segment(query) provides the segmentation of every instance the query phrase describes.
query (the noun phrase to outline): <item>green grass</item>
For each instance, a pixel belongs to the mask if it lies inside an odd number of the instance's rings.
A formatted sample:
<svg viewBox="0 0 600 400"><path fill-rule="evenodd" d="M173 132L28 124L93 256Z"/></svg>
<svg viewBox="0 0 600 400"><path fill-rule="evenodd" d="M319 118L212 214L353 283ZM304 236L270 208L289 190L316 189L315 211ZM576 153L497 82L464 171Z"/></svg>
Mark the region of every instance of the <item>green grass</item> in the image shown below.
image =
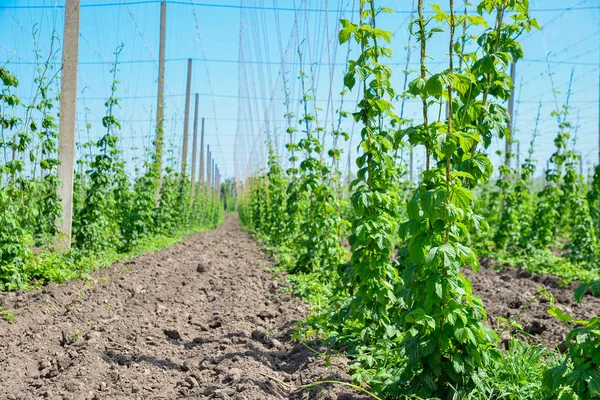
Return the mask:
<svg viewBox="0 0 600 400"><path fill-rule="evenodd" d="M46 282L61 283L77 279L90 280L90 272L105 267L109 267L117 261L127 261L144 254L156 252L180 243L193 233L215 229L222 221L222 216L216 226L198 226L168 235L163 234L143 239L132 250L125 252L114 252L98 255L89 254L74 248L64 253L44 251L35 256L33 261L24 266L24 275L30 280L18 289L29 290L38 288Z"/></svg>

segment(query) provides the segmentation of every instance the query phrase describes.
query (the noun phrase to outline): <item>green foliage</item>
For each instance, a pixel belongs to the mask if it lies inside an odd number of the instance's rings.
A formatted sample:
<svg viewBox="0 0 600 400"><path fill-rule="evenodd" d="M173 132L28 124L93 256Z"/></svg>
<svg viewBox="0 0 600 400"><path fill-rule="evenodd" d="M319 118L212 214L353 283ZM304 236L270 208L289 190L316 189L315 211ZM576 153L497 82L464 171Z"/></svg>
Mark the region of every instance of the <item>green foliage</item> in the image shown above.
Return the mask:
<svg viewBox="0 0 600 400"><path fill-rule="evenodd" d="M500 248L504 248L510 243L518 243L521 236L521 218L522 214L521 209L524 204L522 201L522 192L517 190L517 183L507 177L515 174L514 169L503 165L500 167L501 177L497 181L497 186L502 190L502 209L500 222L495 237L495 241Z"/></svg>
<svg viewBox="0 0 600 400"><path fill-rule="evenodd" d="M278 267L290 271L290 280L296 284L296 293L309 296L317 292L330 294L337 279L337 267L344 261L346 252L341 243L344 222L339 211L341 204L336 189L336 171L326 163L324 145L320 136L326 130L319 125L316 105L311 95L312 89L307 90L305 85L307 77L302 69L302 54L299 47L300 66L300 79L303 92L303 115L298 122L303 128L302 137L296 139L297 130L291 123L292 114L287 110L288 126L286 132L291 136L286 146L290 154L290 166L285 172L269 140L267 144L269 152L267 173L259 173L246 182L246 194L240 202L240 218L243 225L254 230L262 240L277 250ZM332 166L339 157L339 150L335 146L327 152L333 159ZM325 299L326 295L315 295L313 299ZM333 136L341 135L338 131L332 131ZM316 78L311 73L310 80Z"/></svg>
<svg viewBox="0 0 600 400"><path fill-rule="evenodd" d="M453 0L448 7L433 5L431 17L425 18L422 1L418 1L418 17L411 22L410 32L417 37L421 52L420 74L400 97L415 97L423 104L423 121L409 124L394 115L392 101L398 98L390 83L391 69L381 61L392 55L387 45L392 35L376 26L377 16L389 10L377 7L374 0L361 0L359 21L342 20L338 40L361 48L344 75L345 91L359 91L360 99L353 117L362 126L355 179L348 178L348 189L339 183L339 148L326 149L325 128L319 124L312 89L303 89L303 114L296 129L293 125L285 77L289 163L285 169L269 138L267 167L240 184L239 214L244 226L254 231L276 258L276 272L283 271L294 292L310 302L313 312L301 326L301 340L315 337L336 348L346 350L354 382L380 398L527 399L574 398L589 399L597 397L598 320L575 321L555 307L549 312L571 324L578 323L569 337L567 356L556 355L541 346L530 346L510 338L507 349L499 349L497 334L486 325L487 316L481 300L473 295L470 283L461 273L461 268L479 268L478 255L492 256L493 260L538 273L554 273L566 281L598 279L597 260L598 172L588 190L576 170L577 158L568 148L570 124L566 121L567 107L553 114L560 121L555 153L542 190L535 178L536 167L533 155L537 126L524 164L517 171L508 155L495 187L489 183L494 170L486 152L493 138L505 138L510 116L504 105L513 87L507 68L524 56L518 38L539 25L529 14L527 0L481 0L474 15L455 14ZM395 155L405 146L425 148L425 169L416 187L401 181L403 174ZM427 69L427 43L445 31L448 35L449 68L433 73ZM346 264L339 243L347 229L352 255ZM593 281L577 290L578 302L588 290L598 291L598 281ZM464 26L463 42L455 40L455 28ZM471 37L478 42L471 52L464 45ZM460 68L454 68L455 58L460 58ZM333 158L329 167L325 153ZM307 78L301 69L301 84Z"/></svg>
<svg viewBox="0 0 600 400"><path fill-rule="evenodd" d="M133 183L127 173L120 148L117 88L118 58L121 47L115 52L115 62L111 69L113 80L103 120L104 134L98 141L76 144L85 156L77 160L74 185L74 215L73 248L66 252L55 252L54 245L60 237L56 224L62 214L57 194L58 138L57 117L54 102L59 98L55 93L58 73L55 65L50 62L56 53L54 49L56 38L52 38L50 53L47 58L43 58L37 48L37 31L34 31L37 75L34 79L34 98L26 105L13 93L19 84L18 78L4 66L0 67L0 158L0 230L0 291L32 288L48 281L60 283L72 279L87 279L89 271L124 257L164 247L182 239L185 234L196 230L215 227L222 220L223 206L216 189L203 184L195 185L195 201L191 202L192 185L188 178L167 173L167 183L162 187L163 200L157 200L157 190L159 186L158 158L162 154L147 148L148 156L143 168L136 168L136 177ZM91 126L86 108L85 116L88 135ZM234 193L228 198L235 204Z"/></svg>
<svg viewBox="0 0 600 400"><path fill-rule="evenodd" d="M569 148L571 124L567 121L569 93L565 104L560 110L552 112L558 123L558 134L554 141L556 149L550 160L552 166L546 170L544 187L536 193L534 179L535 165L532 157L537 131L537 121L529 151L529 155L522 167L521 174L517 180L507 178L515 175L515 171L505 166L501 167L504 175L498 182L502 192L497 192L502 203L490 196L480 196L479 202L481 209L494 210L486 216L491 225L497 227L493 242L486 242L477 238L478 248L499 261L503 260L536 273L551 273L568 280L593 278L597 276L599 244L596 227L597 203L593 180L588 192L583 177L577 170L580 160L578 155ZM499 213L501 217L497 224L493 217ZM501 203L501 212L495 210Z"/></svg>
<svg viewBox="0 0 600 400"><path fill-rule="evenodd" d="M536 169L535 160L533 159L534 147L537 131L537 121L536 126L532 140L531 140L527 158L521 168L520 178L515 185L515 190L519 201L513 205L518 218L518 227L516 228L519 233L518 238L510 237L514 244L524 249L528 243L528 238L532 238L532 229L534 210L534 197L531 188L533 183L533 179Z"/></svg>
<svg viewBox="0 0 600 400"><path fill-rule="evenodd" d="M577 303L581 303L586 292L590 291L592 295L596 295L600 294L600 279L581 284L578 288L575 293L575 299Z"/></svg>
<svg viewBox="0 0 600 400"><path fill-rule="evenodd" d="M485 378L478 387L468 393L458 388L456 398L463 400L499 399L522 400L542 400L544 387L542 382L544 374L550 365L557 365L560 361L560 357L551 353L545 346L531 346L512 338L508 344L508 349L503 354L502 363L498 363L494 368L487 371Z"/></svg>
<svg viewBox="0 0 600 400"><path fill-rule="evenodd" d="M133 196L127 218L122 229L124 238L124 248L129 250L140 243L144 239L152 235L155 229L154 224L154 219L156 203L156 194L158 187L158 172L156 169L156 155L154 155L151 163L145 162L146 171L137 177L133 186Z"/></svg>
<svg viewBox="0 0 600 400"><path fill-rule="evenodd" d="M32 259L33 255L28 243L29 239L28 233L23 226L21 216L21 208L18 200L22 197L21 187L24 182L20 177L24 163L14 159L10 161L6 159L7 150L12 150L13 154L19 149L14 140L7 141L4 137L4 129L15 129L23 120L15 116L16 107L20 105L20 99L15 95L11 93L11 89L16 88L19 84L18 79L5 68L0 66L0 78L3 84L0 93L0 105L2 109L0 120L3 136L0 146L4 151L5 157L5 163L0 168L2 180L0 190L0 290L14 290L22 286L29 279L23 270L23 266Z"/></svg>
<svg viewBox="0 0 600 400"><path fill-rule="evenodd" d="M115 61L111 70L113 81L111 88L111 94L105 105L108 111L102 121L107 133L95 144L99 152L90 163L90 168L87 172L89 184L85 196L84 203L79 212L74 219L74 239L77 247L96 254L114 251L120 243L117 209L116 194L119 188L115 179L122 168L122 163L119 163L120 152L117 147L118 137L114 131L120 129L120 124L114 114L114 109L119 104L116 95L118 81L116 77L117 72L118 58L123 46L121 44L115 52Z"/></svg>
<svg viewBox="0 0 600 400"><path fill-rule="evenodd" d="M491 251L486 252L485 256L493 259L499 265L509 265L513 267L528 271L533 274L540 275L552 275L561 278L561 284L567 284L572 281L586 281L600 278L600 272L596 269L589 269L585 263L579 264L565 257L554 254L552 249L546 248L541 249L533 248L529 248L518 252L502 251L497 252Z"/></svg>
<svg viewBox="0 0 600 400"><path fill-rule="evenodd" d="M565 344L568 352L567 357L558 365L546 371L543 381L547 397L564 400L579 399L592 399L600 397L600 317L595 317L588 321L575 321L571 316L552 308L549 312L556 317L569 325L575 323L579 325L570 331L565 340ZM579 304L582 300L587 290L591 290L592 294L600 294L600 280L580 285L574 297Z"/></svg>
<svg viewBox="0 0 600 400"><path fill-rule="evenodd" d="M0 214L0 290L15 290L24 286L29 279L28 275L24 272L24 265L32 260L33 255L28 242L28 235L25 229L21 227L19 216L19 208L14 201L17 191L13 184L9 186L2 186L0 189L0 208L2 211Z"/></svg>
<svg viewBox="0 0 600 400"><path fill-rule="evenodd" d="M286 188L287 184L284 172L280 165L278 156L274 153L273 148L269 145L269 156L268 165L269 169L266 177L268 181L267 195L268 193L267 204L270 211L266 216L264 231L269 237L274 246L279 246L289 239L286 234L286 223L288 219L285 217L287 212L286 207L287 197Z"/></svg>
<svg viewBox="0 0 600 400"><path fill-rule="evenodd" d="M533 214L533 199L531 191L532 182L536 167L533 157L535 141L537 136L537 124L528 151L528 156L521 168L521 173L511 167L512 153L505 154L505 163L499 167L500 176L496 184L501 190L501 217L494 237L495 247L504 250L518 251L519 248L527 247L527 238L531 238L531 226Z"/></svg>
<svg viewBox="0 0 600 400"><path fill-rule="evenodd" d="M394 288L399 282L398 274L391 261L398 224L397 215L398 208L397 178L394 154L398 146L394 133L383 124L385 120L400 120L393 113L392 99L395 94L390 82L391 69L379 60L391 56L391 49L380 45L390 41L391 33L377 28L375 24L376 14L382 10L376 8L373 1L360 1L360 19L358 25L346 20L341 21L343 27L339 34L340 44L353 40L360 45L361 53L356 60L349 60L343 84L350 90L357 84L362 97L353 116L356 122L362 123L360 149L356 162L358 168L357 177L350 183L351 203L355 217L352 222L351 234L349 238L352 254L349 264L340 273L349 297L340 314L349 329L357 331L363 341L372 342L379 338L392 339L398 334L388 311L396 302Z"/></svg>
<svg viewBox="0 0 600 400"><path fill-rule="evenodd" d="M590 212L596 231L596 236L600 235L600 164L595 167L593 178L587 195Z"/></svg>
<svg viewBox="0 0 600 400"><path fill-rule="evenodd" d="M237 190L236 181L232 178L225 180L221 185L221 196L223 200L224 204L224 210L229 213L236 211L237 207L237 201L238 199L237 194Z"/></svg>
<svg viewBox="0 0 600 400"><path fill-rule="evenodd" d="M555 272L568 280L577 278L596 279L598 273L584 267L593 260L597 243L593 228L596 198L593 184L584 199L585 185L574 169L576 158L566 150L569 137L565 110L555 114L560 120L557 148L544 190L536 193L533 151L537 129L520 173L507 164L501 168L496 190L489 190L493 167L485 152L494 137L505 137L509 115L504 105L514 84L506 72L510 64L524 57L518 39L523 33L540 27L528 14L528 0L482 0L475 15L455 15L451 0L449 13L434 5L431 18L424 18L423 1L419 1L419 17L411 23L411 33L417 36L421 49L421 75L410 83L405 94L422 100L424 122L407 127L393 112L391 102L396 96L390 82L391 70L380 61L392 53L386 46L392 34L376 27L377 15L387 11L370 0L361 0L359 22L341 21L340 42L360 45L360 54L350 62L343 81L347 90L358 90L362 97L353 118L362 125L356 178L349 182L350 207L344 207L345 190L337 183L336 148L327 153L334 158L331 168L324 161L325 145L320 137L325 128L319 126L311 90L303 90L301 131L289 124L289 168L285 171L270 144L267 169L246 180L239 208L243 225L254 230L275 254L278 270L285 270L295 292L311 302L314 311L303 326L303 332L325 338L330 345L347 347L353 380L382 398L539 399L554 392L546 378L558 370L559 390L589 398L589 379L582 384L570 373L597 366L584 357L576 362L571 354L563 360L540 347L531 347L511 339L506 353L497 348L498 336L485 325L486 315L481 300L472 295L470 284L460 273L461 268L478 268L476 250L537 273ZM425 170L416 188L400 181L403 171L397 167L396 153L403 145L424 146L426 155ZM446 29L450 33L448 69L433 74L427 70L427 41ZM477 48L470 53L454 39L454 29L461 27L478 29ZM353 257L336 271L335 264L344 259L337 254L345 220L351 221L349 237ZM576 344L594 343L589 331L572 334ZM568 257L553 254L552 246L565 241ZM454 52L461 60L460 70L454 69ZM286 89L287 121L292 118ZM494 25L487 27L488 14L494 14ZM438 108L437 120L429 114L430 108ZM573 348L573 353L582 354L583 347ZM495 228L490 235L488 223Z"/></svg>
<svg viewBox="0 0 600 400"><path fill-rule="evenodd" d="M300 234L300 225L303 219L303 213L306 207L307 201L307 193L302 191L300 185L301 180L300 169L296 167L297 158L296 153L297 149L297 143L291 143L286 147L292 152L289 160L292 165L286 172L288 179L285 195L286 201L285 207L286 211L284 218L285 223L282 237L289 246L293 246ZM290 134L292 136L293 130Z"/></svg>
<svg viewBox="0 0 600 400"><path fill-rule="evenodd" d="M50 56L41 64L42 57L36 41L35 49L37 63L37 76L34 81L38 88L39 100L34 109L40 113L41 124L36 124L32 119L29 125L33 135L37 134L38 144L34 150L35 154L30 153L30 160L39 160L40 184L31 184L30 189L36 193L29 196L30 200L27 209L32 210L33 222L28 228L32 230L36 246L49 246L57 234L56 220L60 217L61 209L56 191L58 184L57 167L59 163L57 158L58 146L58 127L56 118L52 113L54 106L54 100L58 100L58 95L51 96L52 86L56 81L56 75L52 75L55 67L50 63ZM53 50L57 38L53 35L51 44ZM33 166L37 166L34 161ZM33 176L37 175L34 171Z"/></svg>
<svg viewBox="0 0 600 400"><path fill-rule="evenodd" d="M300 224L301 240L297 242L297 260L290 270L293 273L312 273L327 279L335 279L338 265L342 262L345 253L341 243L341 227L343 223L338 212L339 206L336 195L335 188L328 181L328 177L332 176L332 170L325 162L323 156L324 148L318 136L322 129L318 127L317 107L312 100L311 91L305 91L305 79L302 67L302 55L299 49L300 69L300 77L304 93L302 101L304 114L298 123L305 125L305 136L301 138L296 147L303 155L303 160L299 163L300 174L299 191L309 194L304 216ZM272 207L272 212L283 203L282 199L273 192ZM278 231L284 227L280 225L274 227L274 231ZM273 187L281 194L283 187ZM308 111L312 104L313 114ZM280 212L286 210L276 210Z"/></svg>
<svg viewBox="0 0 600 400"><path fill-rule="evenodd" d="M0 316L1 316L10 324L14 323L15 319L14 313L13 312L9 310L4 310L6 309L2 306L0 306Z"/></svg>
<svg viewBox="0 0 600 400"><path fill-rule="evenodd" d="M508 64L522 57L519 44L514 40L523 29L528 30L531 25L527 12L526 2L497 2L490 8L479 5L478 13L496 11L496 26L484 30L478 40L482 54L464 55L468 60L466 72L456 73L453 68L454 30L465 16L455 17L451 0L449 15L438 8L432 18L449 28L450 68L425 80L425 43L432 34L442 31L424 19L420 0L417 37L421 43L421 77L409 84L409 92L424 99L424 123L399 131L401 137L407 137L412 145L423 145L434 164L428 164L421 181L408 206L409 220L403 224L401 232L406 244L400 253L399 265L403 271L400 294L405 304L400 317L403 334L399 353L405 361L396 378L396 390L409 395L447 397L458 387L464 390L481 386L486 370L492 367L501 354L494 348L498 340L495 333L484 325L486 314L480 299L472 295L470 284L459 271L464 266L478 267L478 261L473 250L468 247L471 232L478 233L483 225L482 218L473 213L474 193L469 189L478 183L485 183L491 175L490 163L485 154L476 150L479 143L487 148L493 135L503 136L508 115L500 103L507 99L512 83L505 73ZM445 122L428 122L426 103L447 101L448 112ZM525 23L519 30L512 25L503 23L503 14L508 10L517 12ZM484 18L479 18L470 23L485 25Z"/></svg>
<svg viewBox="0 0 600 400"><path fill-rule="evenodd" d="M183 184L182 178L171 168L167 166L161 187L159 201L159 205L156 210L155 219L155 229L161 233L169 234L175 231L180 225L182 216L181 213L181 201L180 197L181 193L179 189Z"/></svg>
<svg viewBox="0 0 600 400"><path fill-rule="evenodd" d="M575 162L579 161L579 156L574 156L566 166L566 171L563 184L563 197L560 203L566 207L562 210L563 219L562 223L571 227L571 239L567 247L570 251L568 257L573 260L579 262L586 262L591 267L597 262L598 254L598 247L597 238L594 227L594 222L591 216L582 175L577 172ZM598 263L595 267L600 267ZM565 217L569 218L567 221Z"/></svg>
<svg viewBox="0 0 600 400"><path fill-rule="evenodd" d="M562 110L553 111L553 115L556 116L559 124L559 130L557 136L554 141L556 149L549 161L553 163L553 167L546 170L546 186L538 194L538 201L537 212L534 220L533 231L535 235L533 238L535 246L542 247L547 246L556 242L562 215L561 211L568 211L563 203L561 207L561 200L565 195L563 188L563 168L569 161L573 154L567 150L568 142L570 135L568 131L571 125L565 120L568 113L568 106L564 105Z"/></svg>

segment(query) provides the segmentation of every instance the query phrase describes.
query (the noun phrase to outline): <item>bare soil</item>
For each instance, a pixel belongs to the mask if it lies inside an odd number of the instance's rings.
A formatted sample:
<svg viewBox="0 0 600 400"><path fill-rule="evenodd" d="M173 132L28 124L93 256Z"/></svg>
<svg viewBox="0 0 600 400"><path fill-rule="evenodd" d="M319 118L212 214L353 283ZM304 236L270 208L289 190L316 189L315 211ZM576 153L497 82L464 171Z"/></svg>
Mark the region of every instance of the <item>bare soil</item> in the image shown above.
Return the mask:
<svg viewBox="0 0 600 400"><path fill-rule="evenodd" d="M50 284L37 291L0 294L0 306L17 311L14 325L0 320L0 399L204 399L365 399L346 386L328 385L316 390L301 390L299 386L321 380L349 381L343 358L333 358L331 367L304 346L291 340L290 335L295 322L306 317L308 310L303 302L289 294L285 287L269 273L270 262L257 242L241 229L235 217L227 217L218 230L194 234L176 246L98 271L90 283L72 282L61 285Z"/></svg>
<svg viewBox="0 0 600 400"><path fill-rule="evenodd" d="M489 260L482 260L482 266L476 274L470 269L463 270L463 274L471 281L474 294L478 296L483 300L488 316L488 324L500 332L504 326L502 322L498 321L499 316L509 321L514 320L522 326L522 330L516 331L518 337L532 344L542 344L553 350L564 351L564 341L571 328L547 313L547 308L554 306L542 296L535 299L540 287L545 289L553 295L555 300L555 306L579 320L587 320L600 315L600 297L586 295L581 305L575 302L574 293L579 284L575 281L566 287L559 285L559 279L551 276L533 276L527 271L511 268L506 268L501 271L489 268ZM506 342L507 335L503 335L502 339ZM529 305L530 300L535 300Z"/></svg>
<svg viewBox="0 0 600 400"><path fill-rule="evenodd" d="M0 321L0 399L217 399L329 399L350 400L367 399L364 395L341 385L324 385L315 390L301 389L301 385L323 380L350 381L345 369L348 361L342 357L334 358L330 366L312 351L291 339L294 324L307 316L308 308L302 301L290 295L288 288L268 271L272 264L257 241L240 228L236 218L229 216L217 230L193 234L181 244L97 271L89 283L71 282L61 285L50 284L37 291L0 294L0 305L15 312L15 324ZM495 327L497 315L510 319L536 294L538 286L545 285L555 296L561 308L579 318L589 318L599 313L600 299L588 296L582 305L575 305L572 288L560 288L552 278L533 279L526 273L514 270L499 272L483 267L479 273L464 272L472 281L475 294L481 296L487 308L490 324ZM537 301L519 317L529 341L554 347L560 345L569 329L545 313L549 303Z"/></svg>

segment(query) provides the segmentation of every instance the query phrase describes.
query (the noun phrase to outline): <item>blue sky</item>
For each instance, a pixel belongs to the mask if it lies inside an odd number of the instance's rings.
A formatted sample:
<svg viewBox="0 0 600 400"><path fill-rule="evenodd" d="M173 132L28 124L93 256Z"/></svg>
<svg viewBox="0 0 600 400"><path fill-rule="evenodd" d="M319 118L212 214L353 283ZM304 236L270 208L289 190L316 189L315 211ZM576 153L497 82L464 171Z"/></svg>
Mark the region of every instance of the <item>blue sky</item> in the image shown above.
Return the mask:
<svg viewBox="0 0 600 400"><path fill-rule="evenodd" d="M340 105L340 93L347 47L339 47L336 40L339 17L351 18L352 0L244 0L242 10L240 0L183 0L169 3L167 8L166 95L166 141L177 155L181 147L187 58L194 58L192 91L200 94L200 115L206 117L206 139L224 176L244 177L260 166L265 157L264 144L267 135L277 139L280 152L285 156L282 144L286 141L283 98L282 60L291 98L300 98L297 47L302 49L305 72L313 71L317 83L315 93L321 122L330 128ZM545 59L548 54L559 105L564 102L571 72L574 68L571 101L571 119L574 124L579 119L575 149L583 154L585 170L598 162L598 71L600 41L599 0L531 0L531 8L544 30L525 35L522 40L526 58L517 65L516 137L521 143L522 161L532 134L540 100L542 107L535 155L541 168L553 150L556 122L550 114L555 107L549 71ZM140 164L144 146L148 146L153 135L156 106L157 69L160 3L117 0L84 0L81 15L79 87L79 137L81 141L102 135L101 118L105 112L103 104L109 92L111 79L110 68L114 50L122 43L119 71L121 106L117 113L123 124L121 145L130 167ZM53 29L62 36L64 0L0 0L0 62L11 60L7 67L23 82L18 93L25 99L32 94L34 44L31 32L35 25L39 30L42 54L47 51ZM390 63L394 70L393 84L399 93L402 89L412 0L388 0L379 2L400 12L380 18L380 26L395 32ZM446 63L445 37L442 33L428 48L434 62ZM404 117L419 120L419 103L407 101ZM351 111L356 101L356 93L345 95L344 110ZM354 143L344 145L345 153L354 152L359 130L354 129ZM496 163L500 160L493 152L504 145L496 141L490 150ZM85 129L86 108L92 128L88 134ZM341 127L352 132L352 122L345 121ZM415 70L416 55L414 51L409 69ZM294 102L291 111L298 115L298 103ZM423 159L417 150L417 170ZM350 48L350 58L356 54L356 48ZM430 69L443 68L433 63Z"/></svg>

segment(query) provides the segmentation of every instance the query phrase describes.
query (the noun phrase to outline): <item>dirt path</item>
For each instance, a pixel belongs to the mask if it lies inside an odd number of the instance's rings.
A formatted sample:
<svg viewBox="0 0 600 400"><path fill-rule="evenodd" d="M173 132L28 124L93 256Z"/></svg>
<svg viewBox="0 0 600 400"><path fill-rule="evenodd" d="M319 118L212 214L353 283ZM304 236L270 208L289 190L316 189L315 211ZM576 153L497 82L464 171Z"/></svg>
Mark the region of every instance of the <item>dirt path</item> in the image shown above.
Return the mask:
<svg viewBox="0 0 600 400"><path fill-rule="evenodd" d="M0 400L48 399L105 399L367 399L343 386L330 386L318 391L299 390L300 385L326 379L350 381L344 370L345 359L337 358L330 366L305 347L290 340L293 324L307 315L307 308L301 301L293 297L268 272L270 264L260 246L245 232L241 230L235 217L227 217L218 230L195 234L179 245L98 271L90 283L72 282L59 286L52 284L34 292L0 293L0 306L18 310L14 325L0 319ZM537 287L544 283L554 294L560 306L578 318L589 318L599 313L600 299L588 297L582 306L575 305L572 296L573 290L557 288L552 279L534 281L524 272L510 270L500 273L482 267L479 273L465 272L472 281L475 294L481 296L486 306L491 324L500 316L510 319L537 293ZM569 330L545 312L548 303L536 302L522 316L520 321L531 334L529 341L554 347L560 344Z"/></svg>
<svg viewBox="0 0 600 400"><path fill-rule="evenodd" d="M245 232L241 230L235 217L227 217L219 229L194 235L179 245L98 271L89 286L82 282L72 282L59 286L51 284L38 291L0 294L0 304L7 309L19 309L14 325L0 320L0 399L184 399L363 399L340 385L319 391L298 390L301 384L327 379L349 380L343 368L344 360L336 359L330 367L302 345L292 342L289 337L293 324L306 316L307 310L303 303L285 292L268 272L269 263L259 245Z"/></svg>

